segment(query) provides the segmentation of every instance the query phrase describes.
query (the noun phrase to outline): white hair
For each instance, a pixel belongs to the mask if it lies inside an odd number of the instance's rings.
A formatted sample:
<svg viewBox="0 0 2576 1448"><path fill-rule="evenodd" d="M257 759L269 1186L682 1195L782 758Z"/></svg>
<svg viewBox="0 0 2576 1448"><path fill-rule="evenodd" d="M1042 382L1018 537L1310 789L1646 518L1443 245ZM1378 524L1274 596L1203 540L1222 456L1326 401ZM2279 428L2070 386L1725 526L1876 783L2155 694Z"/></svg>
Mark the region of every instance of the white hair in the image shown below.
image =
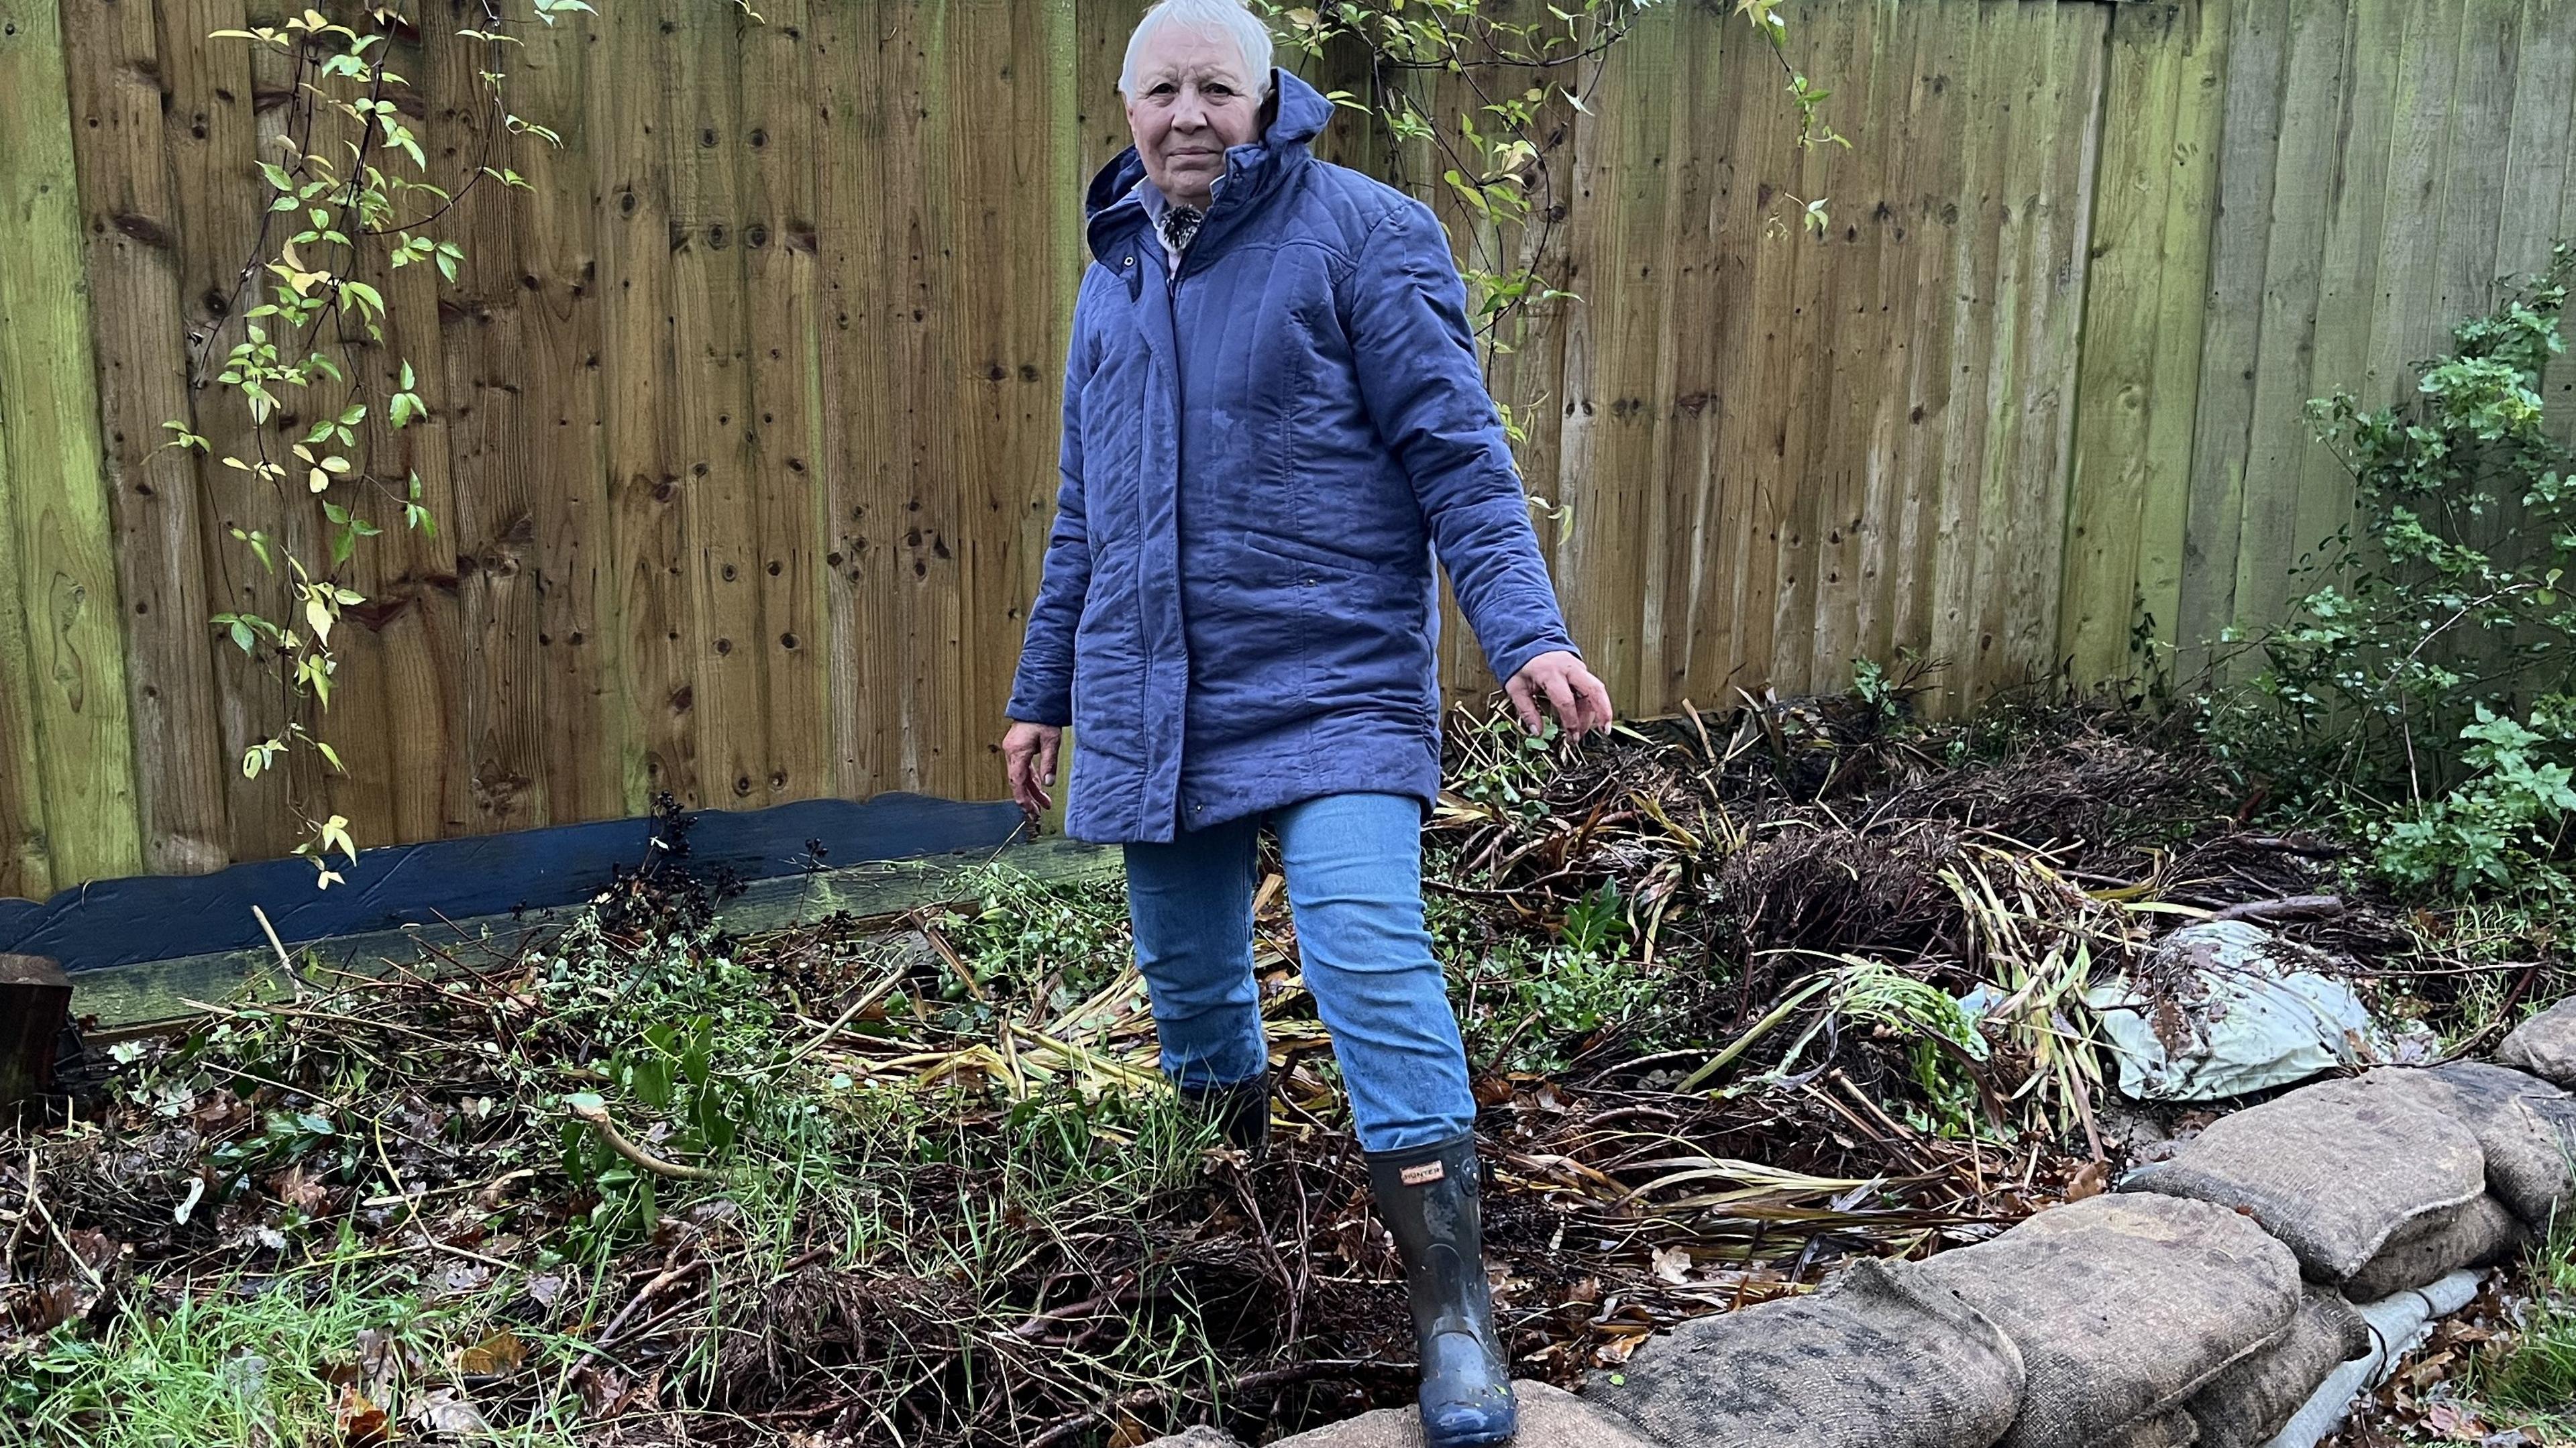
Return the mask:
<svg viewBox="0 0 2576 1448"><path fill-rule="evenodd" d="M1151 34L1170 25L1183 25L1200 34L1231 39L1238 47L1257 99L1268 97L1275 41L1265 24L1238 0L1160 0L1147 11L1130 36L1118 85L1122 94L1133 95L1139 55Z"/></svg>

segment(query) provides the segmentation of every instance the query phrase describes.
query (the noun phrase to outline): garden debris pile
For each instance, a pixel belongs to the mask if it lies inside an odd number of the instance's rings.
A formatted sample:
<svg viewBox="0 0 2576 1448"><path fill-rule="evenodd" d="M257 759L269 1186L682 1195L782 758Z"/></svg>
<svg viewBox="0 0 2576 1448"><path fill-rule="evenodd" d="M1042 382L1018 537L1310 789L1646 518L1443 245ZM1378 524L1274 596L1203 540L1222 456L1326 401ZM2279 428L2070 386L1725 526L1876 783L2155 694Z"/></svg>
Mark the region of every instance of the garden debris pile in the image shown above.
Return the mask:
<svg viewBox="0 0 2576 1448"><path fill-rule="evenodd" d="M349 974L314 968L290 1000L211 1004L180 1033L115 1046L112 1081L66 1121L10 1138L2 1392L34 1441L438 1442L501 1431L532 1443L1132 1444L1213 1413L1247 1442L1407 1397L1411 1347L1397 1263L1375 1222L1276 872L1260 890L1257 972L1281 1088L1278 1149L1257 1168L1224 1150L1157 1085L1150 1020L1115 885L1044 883L993 867L951 909L729 939L680 841L525 953ZM1434 933L1451 970L1482 1103L1498 1307L1521 1374L1568 1384L1621 1362L1655 1328L1789 1294L1853 1258L1916 1256L1987 1237L2046 1203L2100 1192L2123 1151L2095 1110L2105 1063L2082 993L2137 964L2159 916L2313 896L2332 887L2331 843L2249 835L2189 740L2109 710L1997 712L1973 727L1899 729L1901 690L1651 722L1583 746L1524 739L1504 720L1461 718L1426 844ZM2406 925L2359 905L2293 928L2329 951ZM2458 999L2537 967L2471 964L2437 975Z"/></svg>

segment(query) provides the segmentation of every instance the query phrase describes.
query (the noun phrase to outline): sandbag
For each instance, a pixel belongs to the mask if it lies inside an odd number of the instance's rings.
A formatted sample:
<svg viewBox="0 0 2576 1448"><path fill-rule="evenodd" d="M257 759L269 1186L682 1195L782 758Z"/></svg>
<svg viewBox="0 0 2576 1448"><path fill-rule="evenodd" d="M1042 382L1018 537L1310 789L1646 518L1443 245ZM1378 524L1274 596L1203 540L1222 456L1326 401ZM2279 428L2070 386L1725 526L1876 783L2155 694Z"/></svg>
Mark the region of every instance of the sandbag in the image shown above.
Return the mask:
<svg viewBox="0 0 2576 1448"><path fill-rule="evenodd" d="M2357 1310L2334 1290L2310 1284L2289 1329L2273 1343L2222 1371L2194 1394L2185 1408L2198 1427L2200 1448L2257 1448L2276 1433L2339 1365L2370 1351L2369 1329Z"/></svg>
<svg viewBox="0 0 2576 1448"><path fill-rule="evenodd" d="M2311 1280L2341 1284L2395 1239L2442 1226L2485 1191L2484 1154L2471 1130L2422 1102L2412 1090L2362 1079L2319 1082L2215 1122L2169 1159L2130 1173L2121 1190L2193 1199L2247 1214L2290 1248Z"/></svg>
<svg viewBox="0 0 2576 1448"><path fill-rule="evenodd" d="M2560 1086L2576 1090L2576 996L2572 996L2528 1019L2505 1037L2493 1055L2496 1063L2529 1072Z"/></svg>
<svg viewBox="0 0 2576 1448"><path fill-rule="evenodd" d="M2057 1448L2061 1445L2115 1443L2128 1431L2169 1434L2173 1425L2152 1426L2220 1372L2285 1332L2301 1303L2300 1269L2290 1251L2236 1212L2192 1200L2143 1194L2102 1195L2041 1212L1989 1242L1943 1253L1924 1265L1924 1274L1993 1321L2019 1350L2026 1375L2020 1412L1999 1442L2003 1448Z"/></svg>
<svg viewBox="0 0 2576 1448"><path fill-rule="evenodd" d="M1584 1398L1667 1443L1723 1448L1986 1448L2011 1425L2020 1403L2024 1367L2012 1341L1999 1327L1929 1278L1926 1266L1863 1260L1815 1293L1687 1322L1641 1346L1619 1370L1592 1374Z"/></svg>
<svg viewBox="0 0 2576 1448"><path fill-rule="evenodd" d="M2529 1231L2495 1196L2483 1195L2454 1217L2395 1239L2343 1284L2344 1294L2354 1301L2371 1301L2430 1283L2459 1269L2489 1266L2515 1255L2531 1241Z"/></svg>
<svg viewBox="0 0 2576 1448"><path fill-rule="evenodd" d="M2178 1409L2142 1421L2104 1441L2103 1448L2193 1448L2202 1441L2197 1424L2188 1412Z"/></svg>
<svg viewBox="0 0 2576 1448"><path fill-rule="evenodd" d="M2372 1076L2410 1074L2436 1081L2444 1093L2447 1110L2478 1138L2484 1155L2488 1190L2534 1230L2546 1233L2556 1212L2576 1197L2576 1097L2522 1070L2463 1060L2425 1072L2402 1073L2395 1068Z"/></svg>

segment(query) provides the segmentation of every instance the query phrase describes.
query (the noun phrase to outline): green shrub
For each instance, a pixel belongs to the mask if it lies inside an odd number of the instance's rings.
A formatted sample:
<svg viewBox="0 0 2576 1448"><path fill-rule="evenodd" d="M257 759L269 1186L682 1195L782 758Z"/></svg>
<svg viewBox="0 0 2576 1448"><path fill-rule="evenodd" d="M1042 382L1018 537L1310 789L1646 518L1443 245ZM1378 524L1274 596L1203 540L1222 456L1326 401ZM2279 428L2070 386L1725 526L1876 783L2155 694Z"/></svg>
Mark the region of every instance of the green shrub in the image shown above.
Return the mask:
<svg viewBox="0 0 2576 1448"><path fill-rule="evenodd" d="M2540 373L2565 348L2559 328L2576 268L2576 247L2561 243L2546 270L2513 290L2493 311L2457 325L2452 354L2421 365L2416 396L2399 406L2367 410L2347 394L2309 404L2316 430L2354 472L2356 515L2302 570L2314 585L2299 602L2296 621L2261 636L2256 711L2220 710L2221 746L2291 799L2330 800L2353 814L2387 880L2414 890L2566 893L2567 824L2576 811L2576 704L2569 660L2576 643L2576 603L2559 586L2576 557L2576 454L2551 433Z"/></svg>

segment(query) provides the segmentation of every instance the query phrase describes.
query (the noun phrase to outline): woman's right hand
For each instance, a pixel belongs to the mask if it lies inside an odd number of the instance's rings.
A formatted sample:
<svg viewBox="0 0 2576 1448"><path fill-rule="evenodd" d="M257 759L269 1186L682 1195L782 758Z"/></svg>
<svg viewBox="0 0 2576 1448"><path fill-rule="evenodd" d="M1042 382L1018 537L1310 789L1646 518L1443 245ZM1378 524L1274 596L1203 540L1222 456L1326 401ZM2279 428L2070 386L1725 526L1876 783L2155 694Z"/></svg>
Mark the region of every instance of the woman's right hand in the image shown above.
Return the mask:
<svg viewBox="0 0 2576 1448"><path fill-rule="evenodd" d="M1000 744L1013 798L1032 819L1053 809L1050 791L1055 781L1062 730L1059 726L1013 721Z"/></svg>

